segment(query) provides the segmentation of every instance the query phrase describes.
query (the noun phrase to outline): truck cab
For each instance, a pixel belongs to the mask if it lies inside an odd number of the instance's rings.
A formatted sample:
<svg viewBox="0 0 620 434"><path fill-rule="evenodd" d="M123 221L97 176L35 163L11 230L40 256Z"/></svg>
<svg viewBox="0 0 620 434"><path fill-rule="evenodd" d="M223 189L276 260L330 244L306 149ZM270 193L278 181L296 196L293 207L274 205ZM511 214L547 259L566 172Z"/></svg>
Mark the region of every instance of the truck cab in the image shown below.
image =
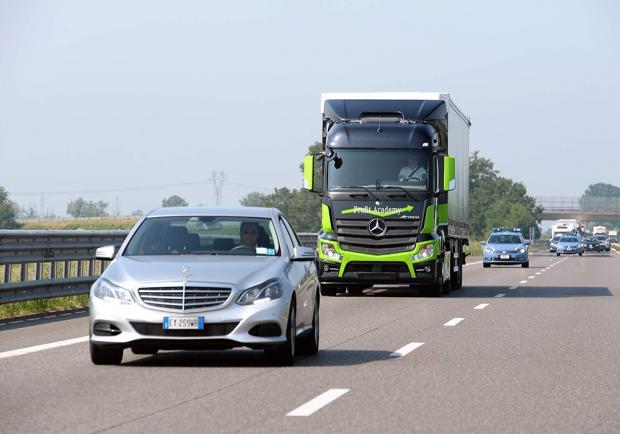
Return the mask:
<svg viewBox="0 0 620 434"><path fill-rule="evenodd" d="M341 292L356 293L374 284L389 283L407 284L437 296L462 286L463 246L467 243L468 151L469 122L445 94L398 93L394 94L322 94L323 145L321 154L306 156L304 169L305 187L322 195L322 223L317 246L321 287L324 296Z"/></svg>

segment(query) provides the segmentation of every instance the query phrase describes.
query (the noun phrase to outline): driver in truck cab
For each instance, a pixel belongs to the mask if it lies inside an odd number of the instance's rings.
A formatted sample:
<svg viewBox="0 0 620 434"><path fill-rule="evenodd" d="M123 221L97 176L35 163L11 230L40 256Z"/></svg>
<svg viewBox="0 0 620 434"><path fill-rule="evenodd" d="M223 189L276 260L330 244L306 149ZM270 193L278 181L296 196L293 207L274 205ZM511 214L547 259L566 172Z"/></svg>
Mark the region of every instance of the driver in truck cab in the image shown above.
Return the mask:
<svg viewBox="0 0 620 434"><path fill-rule="evenodd" d="M409 158L409 164L401 169L398 176L400 182L404 182L411 181L416 182L425 183L427 178L427 172L425 168L418 165L418 161L416 157Z"/></svg>

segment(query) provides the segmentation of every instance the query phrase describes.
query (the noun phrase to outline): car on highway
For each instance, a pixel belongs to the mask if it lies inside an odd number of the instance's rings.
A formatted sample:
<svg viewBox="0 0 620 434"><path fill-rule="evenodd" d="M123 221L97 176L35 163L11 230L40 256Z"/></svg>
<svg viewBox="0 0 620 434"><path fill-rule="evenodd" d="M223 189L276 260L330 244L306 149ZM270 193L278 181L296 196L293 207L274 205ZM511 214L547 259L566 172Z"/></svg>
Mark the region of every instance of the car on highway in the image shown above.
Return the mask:
<svg viewBox="0 0 620 434"><path fill-rule="evenodd" d="M584 252L584 246L579 237L575 236L563 236L557 243L556 251L556 255L559 256L562 254L577 254L581 257Z"/></svg>
<svg viewBox="0 0 620 434"><path fill-rule="evenodd" d="M163 349L225 349L242 346L264 350L268 361L277 364L292 364L296 353L316 354L319 346L319 310L320 296L314 249L303 246L285 216L278 209L257 208L223 209L193 208L160 208L149 213L138 221L116 253L113 246L100 247L95 254L98 259L114 259L92 286L90 293L90 357L94 364L120 364L124 349L129 348L136 354L154 354Z"/></svg>
<svg viewBox="0 0 620 434"><path fill-rule="evenodd" d="M600 243L600 242L597 238L593 237L586 237L583 242L584 248L584 252L598 252L605 251L605 249L604 245Z"/></svg>
<svg viewBox="0 0 620 434"><path fill-rule="evenodd" d="M609 252L611 248L611 243L609 239L606 235L602 234L598 234L600 235L593 235L593 237L597 239L604 247L605 251Z"/></svg>
<svg viewBox="0 0 620 434"><path fill-rule="evenodd" d="M505 228L494 228L492 233L486 242L483 242L483 267L487 268L494 264L519 264L524 268L529 268L529 255L528 250L529 242L523 239L520 228L509 229Z"/></svg>
<svg viewBox="0 0 620 434"><path fill-rule="evenodd" d="M555 253L557 248L557 243L561 237L565 236L565 234L557 234L551 239L550 240L550 253Z"/></svg>

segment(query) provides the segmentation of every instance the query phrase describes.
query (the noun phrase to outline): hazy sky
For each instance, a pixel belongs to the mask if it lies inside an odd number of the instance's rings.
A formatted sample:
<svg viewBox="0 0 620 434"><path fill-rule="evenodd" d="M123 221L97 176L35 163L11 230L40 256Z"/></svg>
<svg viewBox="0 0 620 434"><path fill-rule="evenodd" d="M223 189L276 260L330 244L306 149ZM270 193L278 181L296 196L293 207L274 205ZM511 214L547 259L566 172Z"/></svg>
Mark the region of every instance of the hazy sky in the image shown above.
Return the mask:
<svg viewBox="0 0 620 434"><path fill-rule="evenodd" d="M466 1L350 1L72 1L0 0L0 182L20 205L39 207L43 191L45 209L64 216L70 198L107 201L111 212L117 197L121 214L158 207L163 197L178 193L192 204L215 205L214 190L209 180L213 171L224 171L223 205L236 207L240 198L252 191L267 192L275 187L300 188L299 165L309 145L321 137L320 92L332 91L446 91L472 120L471 149L494 161L500 174L523 182L534 196L579 196L590 183L607 182L620 186L620 139L618 135L620 88L620 2L615 0L486 2Z"/></svg>

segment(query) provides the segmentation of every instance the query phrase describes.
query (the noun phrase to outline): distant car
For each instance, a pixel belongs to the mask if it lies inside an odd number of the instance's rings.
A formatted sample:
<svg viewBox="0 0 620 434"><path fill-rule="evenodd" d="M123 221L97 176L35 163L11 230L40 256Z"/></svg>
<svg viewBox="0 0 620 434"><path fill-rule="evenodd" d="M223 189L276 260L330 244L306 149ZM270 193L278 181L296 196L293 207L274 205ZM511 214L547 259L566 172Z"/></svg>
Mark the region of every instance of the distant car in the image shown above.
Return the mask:
<svg viewBox="0 0 620 434"><path fill-rule="evenodd" d="M302 246L297 236L286 219L277 209L257 208L223 209L177 208L160 208L143 217L134 227L116 254L112 245L97 249L96 258L113 260L93 285L90 294L90 357L94 364L119 364L127 347L137 354L155 354L161 349L224 349L241 346L264 350L268 359L277 364L292 364L296 353L317 354L319 342L319 290L314 249Z"/></svg>
<svg viewBox="0 0 620 434"><path fill-rule="evenodd" d="M529 268L528 242L523 239L521 232L518 228L513 229L495 228L487 241L483 243L483 267L487 268L494 264L519 264L524 268Z"/></svg>
<svg viewBox="0 0 620 434"><path fill-rule="evenodd" d="M562 234L558 234L560 235L556 235L551 239L550 240L550 253L556 253L557 243L562 236L565 236Z"/></svg>
<svg viewBox="0 0 620 434"><path fill-rule="evenodd" d="M587 252L598 252L605 251L605 247L600 242L597 238L593 237L589 237L584 240L583 245L584 243L584 251Z"/></svg>
<svg viewBox="0 0 620 434"><path fill-rule="evenodd" d="M609 252L611 248L611 243L608 237L604 235L600 234L602 235L593 235L593 238L595 238L604 246L605 250L605 251Z"/></svg>
<svg viewBox="0 0 620 434"><path fill-rule="evenodd" d="M559 256L562 254L577 254L581 257L584 252L583 244L580 239L576 236L563 236L557 243L556 251L556 255Z"/></svg>

